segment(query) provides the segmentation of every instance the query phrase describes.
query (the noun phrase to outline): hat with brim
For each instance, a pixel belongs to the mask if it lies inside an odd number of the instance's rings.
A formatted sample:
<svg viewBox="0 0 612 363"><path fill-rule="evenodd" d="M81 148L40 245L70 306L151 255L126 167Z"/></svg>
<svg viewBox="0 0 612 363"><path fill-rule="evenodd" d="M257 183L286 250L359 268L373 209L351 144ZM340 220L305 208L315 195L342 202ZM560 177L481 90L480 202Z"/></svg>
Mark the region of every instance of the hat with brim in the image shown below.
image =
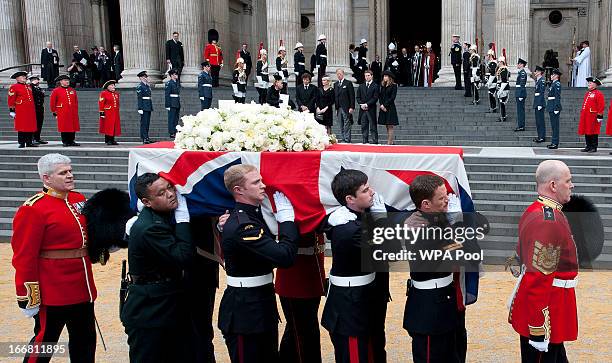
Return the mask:
<svg viewBox="0 0 612 363"><path fill-rule="evenodd" d="M142 71L138 73L137 76L137 77L141 78L139 77L147 77L148 75L146 71Z"/></svg>
<svg viewBox="0 0 612 363"><path fill-rule="evenodd" d="M586 79L587 82L592 82L598 85L599 87L602 83L598 78L594 77L589 77L587 78Z"/></svg>
<svg viewBox="0 0 612 363"><path fill-rule="evenodd" d="M390 77L394 79L395 81L396 77L395 74L389 70L387 70L382 73L382 76L386 76L385 75Z"/></svg>
<svg viewBox="0 0 612 363"><path fill-rule="evenodd" d="M280 46L278 50L279 52L282 51L286 51L286 48L284 46Z"/></svg>
<svg viewBox="0 0 612 363"><path fill-rule="evenodd" d="M326 36L324 34L320 34L317 40L319 41L323 40L326 40Z"/></svg>
<svg viewBox="0 0 612 363"><path fill-rule="evenodd" d="M296 50L300 48L303 48L304 47L302 43L301 42L297 42L294 48Z"/></svg>
<svg viewBox="0 0 612 363"><path fill-rule="evenodd" d="M32 75L27 79L32 80L36 80L34 79L39 80L40 80L40 77L37 75Z"/></svg>
<svg viewBox="0 0 612 363"><path fill-rule="evenodd" d="M70 80L69 76L65 75L61 75L59 76L53 81L58 82L62 80Z"/></svg>
<svg viewBox="0 0 612 363"><path fill-rule="evenodd" d="M538 65L539 66L536 66L534 71L538 71L543 73L545 71L543 67L542 69L542 67Z"/></svg>
<svg viewBox="0 0 612 363"><path fill-rule="evenodd" d="M107 89L108 87L108 86L116 84L118 82L115 80L110 80L106 82L105 82L103 86L102 87L103 89Z"/></svg>
<svg viewBox="0 0 612 363"><path fill-rule="evenodd" d="M456 34L453 34L452 37L455 37L460 38L460 35Z"/></svg>
<svg viewBox="0 0 612 363"><path fill-rule="evenodd" d="M560 76L563 74L559 69L555 68L554 70L553 68L552 74L554 74Z"/></svg>
<svg viewBox="0 0 612 363"><path fill-rule="evenodd" d="M367 41L365 38L362 38L360 42L360 45L362 45L368 42Z"/></svg>
<svg viewBox="0 0 612 363"><path fill-rule="evenodd" d="M22 76L26 76L27 78L27 72L23 71L19 71L15 73L11 76L11 79L17 79L15 78Z"/></svg>
<svg viewBox="0 0 612 363"><path fill-rule="evenodd" d="M527 65L527 61L523 60L524 59L519 58L517 62L517 64L522 64L526 66Z"/></svg>

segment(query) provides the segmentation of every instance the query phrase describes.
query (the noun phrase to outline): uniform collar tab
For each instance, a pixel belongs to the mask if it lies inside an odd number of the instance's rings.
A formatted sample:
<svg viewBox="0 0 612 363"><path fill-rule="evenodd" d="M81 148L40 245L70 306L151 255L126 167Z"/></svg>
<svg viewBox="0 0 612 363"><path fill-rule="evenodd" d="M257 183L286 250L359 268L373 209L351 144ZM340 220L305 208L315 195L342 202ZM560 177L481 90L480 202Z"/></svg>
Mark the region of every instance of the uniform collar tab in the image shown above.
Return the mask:
<svg viewBox="0 0 612 363"><path fill-rule="evenodd" d="M548 197L543 196L539 195L537 200L542 204L548 207L559 210L560 211L562 210L563 206L562 204Z"/></svg>
<svg viewBox="0 0 612 363"><path fill-rule="evenodd" d="M49 187L45 186L43 188L43 192L48 195L59 199L66 199L68 195L68 192L60 192L53 189Z"/></svg>

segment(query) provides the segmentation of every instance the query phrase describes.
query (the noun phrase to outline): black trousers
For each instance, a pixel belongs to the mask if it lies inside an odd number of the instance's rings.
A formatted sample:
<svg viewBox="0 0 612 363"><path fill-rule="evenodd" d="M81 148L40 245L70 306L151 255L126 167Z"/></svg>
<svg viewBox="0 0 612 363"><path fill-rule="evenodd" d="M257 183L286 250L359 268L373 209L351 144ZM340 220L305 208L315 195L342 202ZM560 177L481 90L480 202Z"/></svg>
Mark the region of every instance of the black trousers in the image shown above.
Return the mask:
<svg viewBox="0 0 612 363"><path fill-rule="evenodd" d="M24 132L18 131L17 134L18 141L19 145L31 145L32 143L33 132Z"/></svg>
<svg viewBox="0 0 612 363"><path fill-rule="evenodd" d="M595 135L585 135L585 139L586 145L587 148L597 150L598 146L598 134L593 134Z"/></svg>
<svg viewBox="0 0 612 363"><path fill-rule="evenodd" d="M197 296L199 303L198 309L193 309L191 316L191 322L193 330L192 343L189 345L194 356L194 362L203 363L214 363L215 361L213 340L214 336L213 323L213 313L215 301L216 287L211 287L207 286L198 288Z"/></svg>
<svg viewBox="0 0 612 363"><path fill-rule="evenodd" d="M464 81L464 87L465 91L464 96L466 97L470 97L472 96L471 89L472 89L471 84L471 69L470 72L465 72L463 73Z"/></svg>
<svg viewBox="0 0 612 363"><path fill-rule="evenodd" d="M491 110L497 110L497 101L495 95L496 90L494 89L489 89L488 93L489 97L490 107Z"/></svg>
<svg viewBox="0 0 612 363"><path fill-rule="evenodd" d="M479 102L480 98L479 97L479 84L477 83L471 83L471 84L473 99L474 102Z"/></svg>
<svg viewBox="0 0 612 363"><path fill-rule="evenodd" d="M365 144L369 143L369 135L372 135L372 144L378 144L378 135L377 122L376 117L371 118L369 112L360 110L359 120L361 124L362 138L362 142Z"/></svg>
<svg viewBox="0 0 612 363"><path fill-rule="evenodd" d="M447 333L432 335L427 335L414 333L410 333L412 340L412 347L413 361L416 363L458 363L460 360L457 354L456 339L456 331L451 331Z"/></svg>
<svg viewBox="0 0 612 363"><path fill-rule="evenodd" d="M457 317L457 327L455 333L455 346L459 362L464 363L466 362L467 350L467 331L465 325L465 311L459 311Z"/></svg>
<svg viewBox="0 0 612 363"><path fill-rule="evenodd" d="M75 138L76 134L75 132L61 132L61 139L63 144L65 145L70 144L75 142Z"/></svg>
<svg viewBox="0 0 612 363"><path fill-rule="evenodd" d="M501 116L501 118L505 121L507 115L506 111L506 107L507 97L503 98L500 98L499 101Z"/></svg>
<svg viewBox="0 0 612 363"><path fill-rule="evenodd" d="M36 111L37 127L37 131L34 133L33 138L34 140L39 141L41 140L41 132L44 120L44 108L37 108Z"/></svg>
<svg viewBox="0 0 612 363"><path fill-rule="evenodd" d="M548 352L540 352L528 343L529 339L526 337L520 336L521 360L522 363L567 363L568 361L565 348L563 343L557 344L549 344L548 348Z"/></svg>
<svg viewBox="0 0 612 363"><path fill-rule="evenodd" d="M149 134L148 136L149 131L151 115L151 111L143 111L143 113L140 118L140 137L141 141L145 141L145 140L149 139Z"/></svg>
<svg viewBox="0 0 612 363"><path fill-rule="evenodd" d="M240 334L228 333L224 335L230 358L231 363L276 363L280 362L278 352L278 330L273 330L268 332L257 334Z"/></svg>
<svg viewBox="0 0 612 363"><path fill-rule="evenodd" d="M115 137L113 136L105 135L105 143L107 143L111 142L111 143L115 141Z"/></svg>
<svg viewBox="0 0 612 363"><path fill-rule="evenodd" d="M259 95L258 102L262 105L266 103L267 91L265 88L257 88L257 91Z"/></svg>
<svg viewBox="0 0 612 363"><path fill-rule="evenodd" d="M457 65L452 65L454 72L456 82L455 89L457 90L462 89L461 82L461 64L455 64Z"/></svg>
<svg viewBox="0 0 612 363"><path fill-rule="evenodd" d="M130 362L137 363L145 362L168 363L189 361L190 357L187 348L188 348L187 333L191 331L182 324L178 324L171 326L152 328L139 328L126 326L125 331L128 336L129 354Z"/></svg>
<svg viewBox="0 0 612 363"><path fill-rule="evenodd" d="M212 85L214 87L218 87L219 85L219 75L221 67L218 65L211 65L211 69Z"/></svg>
<svg viewBox="0 0 612 363"><path fill-rule="evenodd" d="M358 337L353 337L331 333L330 334L332 343L334 347L335 361L337 363L368 363L372 362L373 358L372 340L370 336Z"/></svg>
<svg viewBox="0 0 612 363"><path fill-rule="evenodd" d="M321 362L321 352L320 337L318 317L318 311L320 303L320 297L307 299L305 298L294 298L280 297L281 304L283 311L286 323L285 329L280 344L279 354L281 362L293 362L314 363Z"/></svg>
<svg viewBox="0 0 612 363"><path fill-rule="evenodd" d="M61 306L51 306L41 305L39 313L34 316L35 323L34 332L34 336L31 340L29 344L42 343L52 344L57 343L64 328L68 329L69 340L68 347L71 362L95 362L96 340L94 305L93 303L82 303L78 304ZM52 357L37 357L33 355L25 355L23 363L42 362L49 362Z"/></svg>
<svg viewBox="0 0 612 363"><path fill-rule="evenodd" d="M326 65L320 65L318 70L317 77L318 87L321 88L322 88L322 79L326 74ZM379 82L378 84L380 84Z"/></svg>

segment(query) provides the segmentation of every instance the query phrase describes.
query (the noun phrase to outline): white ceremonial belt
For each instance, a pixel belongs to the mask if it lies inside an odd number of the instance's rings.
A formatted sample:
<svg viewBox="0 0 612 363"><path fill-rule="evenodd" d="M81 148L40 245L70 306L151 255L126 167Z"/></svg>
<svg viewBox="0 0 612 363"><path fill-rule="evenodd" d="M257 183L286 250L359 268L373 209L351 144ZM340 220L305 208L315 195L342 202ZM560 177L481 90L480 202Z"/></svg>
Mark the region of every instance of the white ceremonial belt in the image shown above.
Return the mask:
<svg viewBox="0 0 612 363"><path fill-rule="evenodd" d="M310 247L298 248L298 250L297 254L300 255L316 255L316 254L324 252L325 248L325 244L319 244L321 245Z"/></svg>
<svg viewBox="0 0 612 363"><path fill-rule="evenodd" d="M328 58L327 57L326 55L320 55L320 57L324 58Z"/></svg>
<svg viewBox="0 0 612 363"><path fill-rule="evenodd" d="M143 100L149 100L152 98L150 97L142 97Z"/></svg>
<svg viewBox="0 0 612 363"><path fill-rule="evenodd" d="M540 93L535 93L534 95L535 97L540 96Z"/></svg>
<svg viewBox="0 0 612 363"><path fill-rule="evenodd" d="M211 87L212 89L212 84L202 84L202 87Z"/></svg>
<svg viewBox="0 0 612 363"><path fill-rule="evenodd" d="M330 283L336 286L343 287L354 287L363 286L368 284L374 281L375 277L375 273L369 273L371 274L360 276L356 276L344 277L329 275Z"/></svg>
<svg viewBox="0 0 612 363"><path fill-rule="evenodd" d="M518 88L523 87L522 85L518 85L517 83L516 87Z"/></svg>
<svg viewBox="0 0 612 363"><path fill-rule="evenodd" d="M548 100L553 100L557 97L548 97Z"/></svg>
<svg viewBox="0 0 612 363"><path fill-rule="evenodd" d="M555 278L552 285L556 287L565 288L575 288L577 285L578 280L576 279L568 280L564 280Z"/></svg>
<svg viewBox="0 0 612 363"><path fill-rule="evenodd" d="M238 287L257 287L272 283L273 281L273 275L274 274L270 273L266 275L255 276L251 277L239 277L227 276L226 280L227 286Z"/></svg>
<svg viewBox="0 0 612 363"><path fill-rule="evenodd" d="M442 278L432 279L424 281L419 281L411 280L411 285L418 289L431 289L442 288L447 286L451 284L453 280L453 276L452 274Z"/></svg>
<svg viewBox="0 0 612 363"><path fill-rule="evenodd" d="M298 62L299 65L304 65L306 64L302 62Z"/></svg>
<svg viewBox="0 0 612 363"><path fill-rule="evenodd" d="M270 73L266 72L261 72L261 74L267 75Z"/></svg>
<svg viewBox="0 0 612 363"><path fill-rule="evenodd" d="M177 98L181 96L177 94L176 94L170 94L170 97L174 97Z"/></svg>

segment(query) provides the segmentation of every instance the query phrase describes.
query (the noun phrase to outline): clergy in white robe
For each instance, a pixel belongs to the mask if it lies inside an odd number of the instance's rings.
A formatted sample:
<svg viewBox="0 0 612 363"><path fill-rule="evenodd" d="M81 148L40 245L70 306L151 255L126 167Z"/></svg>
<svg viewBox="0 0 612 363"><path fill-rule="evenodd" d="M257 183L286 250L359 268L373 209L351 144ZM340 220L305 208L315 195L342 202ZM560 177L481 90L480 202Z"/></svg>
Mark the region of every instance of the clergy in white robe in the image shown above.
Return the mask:
<svg viewBox="0 0 612 363"><path fill-rule="evenodd" d="M574 63L577 68L577 72L575 74L575 81L574 83L575 87L587 87L587 83L586 78L591 77L590 48L588 42L583 42L583 46L574 59Z"/></svg>

